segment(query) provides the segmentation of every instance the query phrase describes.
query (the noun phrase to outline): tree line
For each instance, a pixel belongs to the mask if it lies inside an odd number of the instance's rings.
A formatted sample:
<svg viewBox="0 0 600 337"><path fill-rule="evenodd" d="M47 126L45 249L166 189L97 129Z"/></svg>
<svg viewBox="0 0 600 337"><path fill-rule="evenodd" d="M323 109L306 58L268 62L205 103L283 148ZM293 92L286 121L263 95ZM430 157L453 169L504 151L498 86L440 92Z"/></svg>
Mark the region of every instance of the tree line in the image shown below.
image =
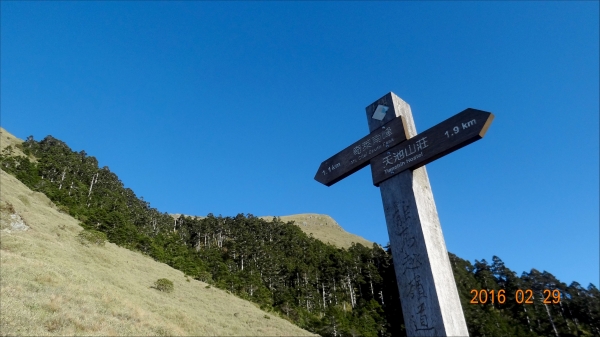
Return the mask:
<svg viewBox="0 0 600 337"><path fill-rule="evenodd" d="M78 219L84 228L94 229L105 233L111 242L142 253L182 271L187 275L220 288L259 305L264 310L277 312L284 318L301 327L324 336L401 336L405 333L390 247L353 245L348 249L338 248L307 235L291 222L285 223L277 218L267 221L251 215L192 217L175 217L159 211L124 185L108 167L99 168L97 160L83 151L73 152L67 144L51 136L36 142L30 135L19 147L27 156L15 156L9 146L0 154L0 165L3 170L15 176L32 190L45 193L60 209ZM450 258L470 334L474 336L575 336L600 335L600 292L592 283L586 288L575 282L567 286L549 273L532 270L519 276L505 266L501 259L494 256L491 264L484 260L471 263L450 253ZM486 290L486 304L473 304L473 290ZM561 298L557 303L545 303L547 289L559 291ZM513 295L519 290L528 290L529 303L517 303ZM488 294L498 294L502 289L508 299L503 303L491 303Z"/></svg>

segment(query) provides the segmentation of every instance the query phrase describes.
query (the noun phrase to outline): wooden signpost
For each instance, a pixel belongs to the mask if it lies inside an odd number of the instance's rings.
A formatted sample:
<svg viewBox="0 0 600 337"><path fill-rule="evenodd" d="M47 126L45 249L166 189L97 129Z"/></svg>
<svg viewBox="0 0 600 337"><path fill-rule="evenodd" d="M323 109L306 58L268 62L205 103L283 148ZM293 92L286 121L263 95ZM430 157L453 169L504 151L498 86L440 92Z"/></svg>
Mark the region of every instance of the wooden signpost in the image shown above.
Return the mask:
<svg viewBox="0 0 600 337"><path fill-rule="evenodd" d="M492 113L474 109L466 109L460 113L394 147L389 149L371 161L373 182L377 187L383 181L406 170L420 167L456 150L482 138L486 132L494 117Z"/></svg>
<svg viewBox="0 0 600 337"><path fill-rule="evenodd" d="M324 184L330 186L357 171L367 166L372 158L407 139L404 126L401 118L396 118L386 124L380 127L361 139L325 161L321 164L314 179Z"/></svg>
<svg viewBox="0 0 600 337"><path fill-rule="evenodd" d="M418 135L409 105L394 94L390 92L366 108L370 134L346 149L322 163L315 177L317 181L329 186L367 165L366 161L370 159L374 184L380 187L404 318L407 336L469 336L450 263L426 170L424 165L477 140L484 136L493 118L491 113L473 109L468 109ZM375 151L363 158L354 162L348 152L354 147L382 132L383 128L397 120L404 128L405 139L384 149Z"/></svg>

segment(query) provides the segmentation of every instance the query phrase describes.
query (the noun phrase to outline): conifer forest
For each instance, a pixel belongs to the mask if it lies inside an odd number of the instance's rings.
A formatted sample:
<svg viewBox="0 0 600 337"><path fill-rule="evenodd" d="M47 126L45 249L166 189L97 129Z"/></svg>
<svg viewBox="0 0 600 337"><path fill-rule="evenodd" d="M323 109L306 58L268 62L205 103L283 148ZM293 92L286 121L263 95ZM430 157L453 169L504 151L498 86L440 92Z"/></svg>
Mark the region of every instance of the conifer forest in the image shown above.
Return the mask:
<svg viewBox="0 0 600 337"><path fill-rule="evenodd" d="M390 247L354 245L348 249L338 248L307 235L292 223L285 223L276 218L268 222L249 214L239 214L235 216L175 217L151 207L149 202L139 197L105 166L100 168L96 159L83 151L75 152L65 143L49 135L39 142L31 136L17 147L27 156L18 156L12 147L7 147L0 156L2 169L16 177L31 189L45 194L64 212L78 219L84 228L104 232L111 243L140 252L181 271L187 275L257 304L264 310L275 313L299 326L323 336L405 336L401 308ZM449 253L470 336L600 336L600 291L592 283L585 287L576 282L567 285L545 271L532 270L518 275L507 267L498 256L472 263Z"/></svg>

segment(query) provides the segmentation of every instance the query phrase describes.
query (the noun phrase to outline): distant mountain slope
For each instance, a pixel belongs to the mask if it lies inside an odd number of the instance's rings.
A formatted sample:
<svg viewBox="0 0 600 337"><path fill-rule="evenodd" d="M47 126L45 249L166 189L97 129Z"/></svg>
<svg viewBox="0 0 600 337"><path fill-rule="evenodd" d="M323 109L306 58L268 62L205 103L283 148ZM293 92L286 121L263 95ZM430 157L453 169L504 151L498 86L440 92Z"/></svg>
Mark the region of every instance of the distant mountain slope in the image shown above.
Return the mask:
<svg viewBox="0 0 600 337"><path fill-rule="evenodd" d="M108 243L103 247L93 246L87 247L79 243L76 236L82 229L74 218L58 211L56 207L44 194L32 191L14 177L0 170L0 195L2 210L0 225L1 275L0 294L0 335L190 335L265 336L270 335L301 336L314 335L274 315L260 310L253 304L215 288L206 288L207 284L191 279L188 283L183 273L141 254ZM149 287L160 277L172 280L175 287L173 293L163 293Z"/></svg>
<svg viewBox="0 0 600 337"><path fill-rule="evenodd" d="M357 235L345 231L334 219L327 215L321 214L314 214L309 213L305 214L298 214L278 217L284 222L293 221L308 235L312 234L314 238L321 240L322 242L329 243L341 248L348 248L351 246L352 242L361 244L369 248L373 245L373 243ZM263 216L262 219L268 220L272 220L274 216Z"/></svg>
<svg viewBox="0 0 600 337"><path fill-rule="evenodd" d="M11 146L15 155L21 156L25 157L26 156L21 149L23 141L5 130L4 128L0 127L0 151L5 149L6 147ZM31 160L36 160L32 157L30 157Z"/></svg>
<svg viewBox="0 0 600 337"><path fill-rule="evenodd" d="M281 221L286 222L293 221L304 232L325 243L329 243L337 247L349 249L352 243L359 243L366 247L371 247L373 243L357 235L347 232L330 216L322 214L307 213L305 214L297 214L293 215L279 216ZM272 220L274 216L261 216L260 218L268 221ZM174 219L178 219L183 214L170 214ZM185 216L201 219L205 217L201 216L196 216L184 215Z"/></svg>
<svg viewBox="0 0 600 337"><path fill-rule="evenodd" d="M254 305L275 312L306 329L324 336L404 336L404 329L392 255L378 246L353 245L348 250L325 244L313 233L322 226L334 233L333 238L339 240L341 230L318 214L296 215L297 227L271 217L268 221L251 215L184 217L162 213L140 198L106 167L100 168L95 157L73 150L65 143L49 135L39 142L31 138L19 145L2 129L0 145L15 144L0 155L0 214L0 335L125 335L217 335L269 335L288 328L263 315L268 324L260 326L262 312L251 311ZM600 336L600 290L592 283L585 288L575 281L568 286L548 272L533 269L518 276L497 256L472 263L448 253L470 336ZM74 241L81 228L67 213L79 220L86 229L101 231L113 243L103 247L84 247ZM147 290L157 278L173 279L176 291L170 295ZM473 291L478 292L480 301L484 292L498 291L498 302L474 305ZM223 291L210 293L203 282L193 282L190 278L207 282ZM527 303L519 302L518 291L529 293L531 300ZM253 303L216 295L230 292ZM189 275L190 281L181 282L182 271ZM547 291L561 300L549 302ZM506 292L506 302L500 303L500 291ZM20 156L15 147L30 157ZM302 227L314 236L308 238ZM13 177L35 191L28 190Z"/></svg>

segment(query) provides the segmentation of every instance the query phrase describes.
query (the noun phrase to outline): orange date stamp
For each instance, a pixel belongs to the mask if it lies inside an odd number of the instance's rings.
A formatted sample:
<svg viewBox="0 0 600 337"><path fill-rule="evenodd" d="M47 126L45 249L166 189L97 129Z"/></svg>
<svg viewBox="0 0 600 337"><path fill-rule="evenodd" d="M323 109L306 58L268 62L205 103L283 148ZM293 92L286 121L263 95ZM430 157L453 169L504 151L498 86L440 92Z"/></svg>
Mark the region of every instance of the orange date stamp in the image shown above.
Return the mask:
<svg viewBox="0 0 600 337"><path fill-rule="evenodd" d="M473 296L470 302L472 304L485 304L489 302L503 304L507 301L504 288L498 291L494 290L481 289L481 290L472 289L470 292ZM515 290L514 299L517 304L533 304L534 292L530 289L523 290L521 289ZM543 290L544 297L543 304L557 304L560 302L561 294L558 289L551 290L547 289Z"/></svg>

